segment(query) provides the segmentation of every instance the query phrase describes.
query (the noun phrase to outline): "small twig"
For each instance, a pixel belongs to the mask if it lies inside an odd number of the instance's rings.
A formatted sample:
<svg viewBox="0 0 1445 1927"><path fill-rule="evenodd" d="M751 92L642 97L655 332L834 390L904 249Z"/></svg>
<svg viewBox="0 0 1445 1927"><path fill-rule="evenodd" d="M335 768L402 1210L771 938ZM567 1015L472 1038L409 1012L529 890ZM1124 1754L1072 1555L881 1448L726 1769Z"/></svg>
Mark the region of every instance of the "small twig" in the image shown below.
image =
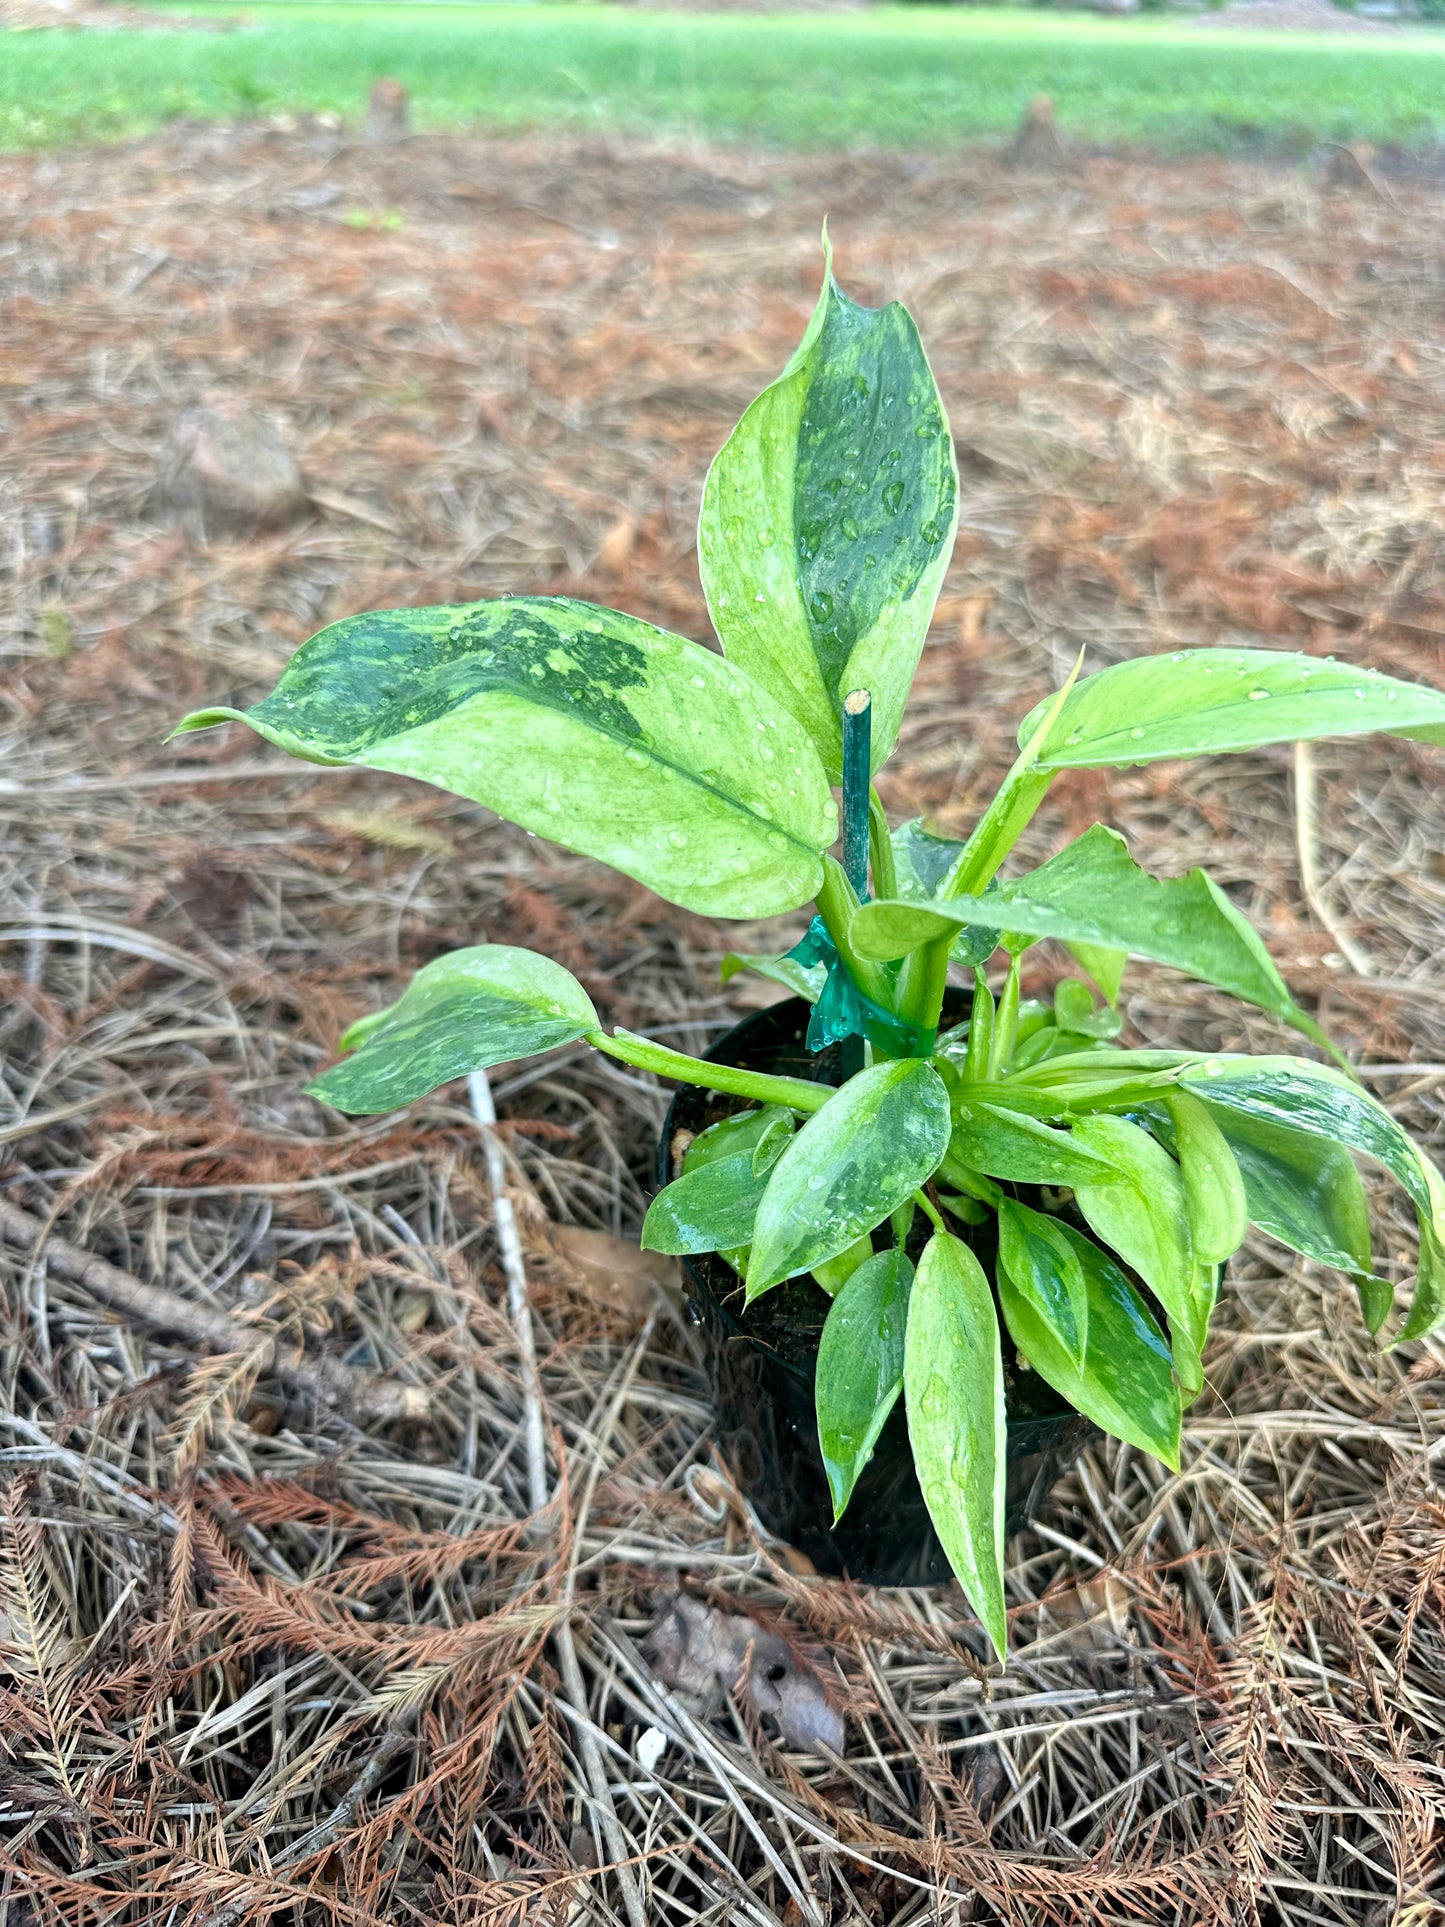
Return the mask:
<svg viewBox="0 0 1445 1927"><path fill-rule="evenodd" d="M541 1393L524 1258L513 1205L506 1183L506 1150L496 1128L496 1114L485 1069L470 1073L468 1084L473 1113L483 1145L500 1252L508 1288L508 1308L522 1362L529 1507L533 1515L543 1512L548 1502L545 1438Z"/></svg>
<svg viewBox="0 0 1445 1927"><path fill-rule="evenodd" d="M1371 978L1377 973L1374 962L1341 925L1325 898L1320 882L1317 859L1318 825L1317 783L1311 742L1296 742L1294 760L1296 840L1302 890L1311 913L1332 938L1352 970L1361 978Z"/></svg>
<svg viewBox="0 0 1445 1927"><path fill-rule="evenodd" d="M47 1231L44 1223L0 1199L0 1238L20 1249L42 1257L51 1269L113 1308L147 1324L166 1329L217 1352L251 1351L259 1346L262 1370L271 1371L298 1390L371 1422L424 1418L430 1411L430 1399L420 1387L392 1382L327 1358L307 1359L300 1350L267 1338L261 1328L206 1309L161 1286L153 1286Z"/></svg>

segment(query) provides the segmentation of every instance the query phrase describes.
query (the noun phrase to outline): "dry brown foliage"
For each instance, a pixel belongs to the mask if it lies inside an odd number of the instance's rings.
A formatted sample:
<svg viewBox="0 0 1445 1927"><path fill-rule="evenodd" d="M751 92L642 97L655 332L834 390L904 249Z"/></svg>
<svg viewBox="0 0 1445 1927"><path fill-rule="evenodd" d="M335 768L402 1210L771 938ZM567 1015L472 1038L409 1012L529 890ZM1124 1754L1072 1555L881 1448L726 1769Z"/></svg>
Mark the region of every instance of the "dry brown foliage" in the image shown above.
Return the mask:
<svg viewBox="0 0 1445 1927"><path fill-rule="evenodd" d="M238 731L159 746L168 721L197 700L256 694L321 622L369 606L565 588L703 635L691 530L705 460L803 325L827 211L848 286L915 307L958 430L963 530L888 798L962 829L1008 760L1012 722L1072 661L1245 636L1350 655L1439 682L1445 626L1445 230L1430 192L1336 196L1287 171L1080 161L1044 180L977 157L829 160L427 137L390 149L306 129L193 130L105 154L0 161L0 966L0 1186L69 1241L232 1322L216 1356L116 1316L43 1258L6 1249L0 1324L0 1916L73 1927L664 1922L1420 1926L1439 1915L1445 1709L1445 1351L1373 1355L1339 1282L1258 1242L1240 1256L1179 1481L1115 1444L1095 1447L1012 1551L1013 1662L992 1673L957 1591L884 1594L806 1575L757 1529L710 1457L706 1390L689 1327L643 1272L601 1297L546 1223L624 1235L641 1219L663 1092L572 1050L493 1077L528 1243L553 1500L528 1520L523 1389L474 1121L454 1089L391 1119L342 1122L298 1094L344 1023L445 946L497 937L554 950L615 1020L700 1047L738 1008L712 986L719 932L420 786L286 763ZM1159 871L1208 864L1405 1123L1439 1143L1445 1058L1445 806L1438 755L1399 745L1318 747L1313 830L1277 753L1061 783L1026 853L1107 816ZM311 488L311 518L263 537L200 542L145 509L171 418L221 400L281 421ZM677 1588L780 1639L846 1718L843 1756L789 1750L744 1687L707 1712L660 1685L645 1636ZM1127 1011L1141 1041L1269 1042L1266 1024L1160 972L1137 972ZM289 1345L416 1389L428 1416L388 1427L307 1400L265 1363ZM1381 1254L1393 1276L1411 1269L1410 1218L1381 1191ZM1300 821L1318 873L1309 904L1300 886Z"/></svg>

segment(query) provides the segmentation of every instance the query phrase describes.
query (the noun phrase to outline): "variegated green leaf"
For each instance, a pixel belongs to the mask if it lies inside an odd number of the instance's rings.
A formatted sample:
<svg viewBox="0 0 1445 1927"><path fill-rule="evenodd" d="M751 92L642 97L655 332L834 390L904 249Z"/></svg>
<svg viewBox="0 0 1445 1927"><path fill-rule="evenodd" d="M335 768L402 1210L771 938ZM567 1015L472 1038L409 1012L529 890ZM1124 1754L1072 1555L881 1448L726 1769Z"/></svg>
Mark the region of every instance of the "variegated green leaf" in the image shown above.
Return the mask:
<svg viewBox="0 0 1445 1927"><path fill-rule="evenodd" d="M867 1256L840 1287L824 1325L818 1353L815 1386L819 1442L833 1500L835 1522L843 1513L902 1389L906 1321L913 1266L903 1252L896 1249Z"/></svg>
<svg viewBox="0 0 1445 1927"><path fill-rule="evenodd" d="M932 1523L971 1606L981 1619L1000 1658L1006 1656L1007 1628L1003 1573L1007 1431L999 1328L989 1283L971 1249L951 1235L937 1231L922 1252L910 1297L905 1344L904 1386L909 1429L918 1478Z"/></svg>
<svg viewBox="0 0 1445 1927"><path fill-rule="evenodd" d="M875 770L891 750L952 546L957 518L957 478L947 420L914 324L900 304L863 308L841 293L829 266L815 314L786 371L753 402L712 465L705 487L699 531L700 569L710 611L727 657L740 664L808 729L834 779L841 775L841 704L859 686L872 693L872 757Z"/></svg>
<svg viewBox="0 0 1445 1927"><path fill-rule="evenodd" d="M1240 751L1277 742L1382 732L1445 744L1445 694L1341 662L1293 653L1233 648L1206 648L1164 654L1118 663L1078 682L1069 695L1035 767L1040 771L1143 764L1160 760ZM1020 725L1019 742L1029 742L1051 699L1045 699Z"/></svg>
<svg viewBox="0 0 1445 1927"><path fill-rule="evenodd" d="M532 1055L565 1044L598 1028L597 1014L581 985L563 967L535 951L488 944L443 955L417 972L401 1000L354 1023L340 1039L340 1049L351 1053L307 1087L309 1093L348 1113L373 1114L396 1108L474 1070Z"/></svg>
<svg viewBox="0 0 1445 1927"><path fill-rule="evenodd" d="M757 1215L747 1277L750 1300L785 1278L840 1254L899 1207L934 1173L947 1147L950 1127L948 1093L940 1076L929 1061L915 1058L879 1062L848 1080L805 1124L775 1165Z"/></svg>
<svg viewBox="0 0 1445 1927"><path fill-rule="evenodd" d="M815 895L823 876L820 853L836 836L836 810L817 753L796 721L738 668L698 645L631 617L566 598L514 598L463 606L371 613L332 624L296 651L272 694L247 710L208 708L184 718L177 733L236 719L295 755L327 764L358 764L418 778L483 804L531 831L612 864L669 900L705 914L749 918L792 909Z"/></svg>
<svg viewBox="0 0 1445 1927"><path fill-rule="evenodd" d="M978 899L873 902L860 906L850 926L852 940L862 957L890 961L959 926L1003 925L1007 930L1106 950L1125 951L1179 968L1293 1023L1301 1016L1258 934L1211 880L1198 868L1181 879L1156 880L1133 862L1121 836L1099 824L1035 870Z"/></svg>

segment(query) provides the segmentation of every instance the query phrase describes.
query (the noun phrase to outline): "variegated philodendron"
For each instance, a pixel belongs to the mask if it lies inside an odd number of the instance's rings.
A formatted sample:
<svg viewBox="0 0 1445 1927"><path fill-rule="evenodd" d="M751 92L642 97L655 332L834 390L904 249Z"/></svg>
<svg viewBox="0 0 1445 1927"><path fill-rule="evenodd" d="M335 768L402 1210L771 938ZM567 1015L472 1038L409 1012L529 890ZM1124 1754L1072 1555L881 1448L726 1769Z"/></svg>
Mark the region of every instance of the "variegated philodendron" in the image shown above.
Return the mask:
<svg viewBox="0 0 1445 1927"><path fill-rule="evenodd" d="M1001 869L1056 775L1374 731L1445 744L1445 695L1329 660L1228 647L1151 656L1070 681L1023 720L1018 759L969 838L955 843L916 821L892 830L867 777L890 753L953 545L958 485L945 411L912 319L899 304L870 310L843 294L828 267L818 305L791 363L749 408L708 472L699 531L700 573L721 652L622 613L555 596L347 616L299 648L273 691L249 709L211 708L186 717L180 731L238 719L298 758L398 772L445 788L708 916L752 920L814 907L810 938L790 957L728 954L724 970L758 969L867 1034L860 1067L839 1087L706 1063L602 1022L582 984L544 955L493 943L442 956L419 971L398 1001L353 1025L311 1093L348 1113L389 1112L472 1070L582 1041L632 1066L732 1094L737 1113L699 1136L647 1215L643 1243L664 1253L723 1253L748 1300L807 1273L832 1296L816 1372L819 1441L838 1516L901 1393L923 1496L960 1581L999 1653L1004 1651L1003 1502L1006 1434L1002 1328L1036 1373L1103 1429L1178 1466L1182 1405L1200 1389L1220 1270L1252 1226L1354 1281L1371 1332L1385 1332L1396 1293L1378 1274L1356 1153L1391 1172L1415 1204L1421 1261L1394 1340L1418 1338L1445 1318L1445 1186L1434 1165L1337 1059L1121 1049L1117 1003L1126 957L1162 962L1246 1001L1335 1058L1238 907L1201 871L1165 881L1146 874L1114 831L1097 825L1036 868L1002 879ZM867 864L848 873L833 857L850 694L871 694L872 749L844 806L867 814ZM1081 968L1046 1004L1021 996L1021 959L1039 942L1063 944ZM949 967L971 974L969 1021L939 1033Z"/></svg>

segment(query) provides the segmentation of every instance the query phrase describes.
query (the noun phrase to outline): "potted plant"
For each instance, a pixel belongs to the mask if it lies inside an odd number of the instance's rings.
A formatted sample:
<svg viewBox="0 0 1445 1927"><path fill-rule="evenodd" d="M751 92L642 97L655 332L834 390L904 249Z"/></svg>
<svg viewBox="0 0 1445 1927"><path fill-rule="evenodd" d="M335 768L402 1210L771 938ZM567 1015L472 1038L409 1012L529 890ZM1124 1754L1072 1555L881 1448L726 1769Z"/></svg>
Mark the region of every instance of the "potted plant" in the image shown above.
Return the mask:
<svg viewBox="0 0 1445 1927"><path fill-rule="evenodd" d="M183 719L183 732L238 719L299 758L400 772L451 790L711 917L754 920L814 905L808 936L785 958L735 958L801 994L771 1061L696 1059L620 1028L608 1035L582 985L545 955L492 943L441 956L420 970L399 1002L352 1025L311 1094L349 1113L387 1112L473 1070L581 1040L625 1063L713 1095L688 1129L673 1128L644 1241L709 1267L735 1334L786 1350L785 1294L804 1290L827 1314L794 1337L816 1388L816 1451L841 1517L887 1424L907 1440L927 1516L995 1648L1003 1654L1008 1398L1029 1387L1178 1469L1181 1406L1201 1391L1206 1338L1222 1270L1250 1224L1352 1279L1372 1333L1391 1315L1393 1288L1375 1275L1357 1152L1386 1166L1414 1200L1420 1227L1419 1277L1397 1338L1419 1337L1445 1317L1445 1186L1432 1163L1358 1083L1290 992L1246 918L1201 871L1159 881L1134 864L1119 834L1098 824L1034 870L1004 878L1004 863L1055 778L1068 773L1375 730L1445 744L1445 695L1329 660L1229 647L1158 655L1078 675L1021 721L1017 760L966 842L947 841L916 821L891 830L871 779L891 751L954 538L958 481L945 413L912 319L899 304L868 310L843 295L828 267L817 308L790 365L751 405L708 472L698 538L702 579L722 653L612 610L557 596L358 614L329 626L297 650L273 692L250 709L208 708ZM1115 1005L1129 955L1169 964L1266 1011L1333 1059L1122 1049ZM1041 941L1065 944L1082 971L1045 1005L1022 995L1022 960Z"/></svg>

